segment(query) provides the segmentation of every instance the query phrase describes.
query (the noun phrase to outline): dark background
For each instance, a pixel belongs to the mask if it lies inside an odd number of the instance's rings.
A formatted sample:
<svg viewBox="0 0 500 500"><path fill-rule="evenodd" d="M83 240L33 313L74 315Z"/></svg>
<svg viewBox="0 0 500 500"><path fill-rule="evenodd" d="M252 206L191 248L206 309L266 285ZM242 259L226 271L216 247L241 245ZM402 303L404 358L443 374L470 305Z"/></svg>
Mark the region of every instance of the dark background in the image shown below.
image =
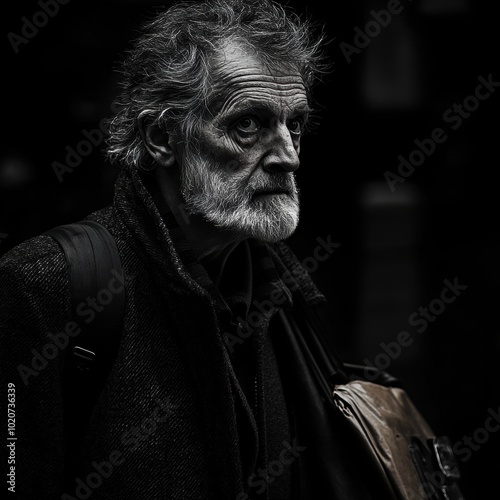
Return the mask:
<svg viewBox="0 0 500 500"><path fill-rule="evenodd" d="M343 41L352 45L356 27L363 31L374 10L386 9L388 2L371 1L329 2L315 0L289 2L301 16L307 14L324 24L333 70L315 90L320 126L304 138L298 179L302 190L302 222L289 242L302 260L312 255L320 237L340 244L339 249L312 274L332 303L336 342L344 357L354 362L375 361L382 351L381 342L393 342L400 331L408 331L413 341L387 368L406 382L407 389L438 434L447 434L454 445L483 427L490 410L499 410L498 370L500 343L498 324L498 285L500 276L497 195L499 90L488 97L455 131L442 119L445 111L474 93L480 75L500 82L497 20L487 3L464 0L401 0L402 10L348 62L340 47ZM55 225L74 221L111 202L116 170L105 163L102 148L97 147L59 181L52 166L54 161L65 163L67 145L75 148L85 137L82 131L96 129L102 119L111 116L110 104L117 91L117 62L141 23L163 4L149 1L73 1L59 7L59 12L15 53L7 33L21 34L24 16L31 20L40 7L36 1L11 2L3 17L4 48L2 144L0 152L0 252ZM500 432L475 434L482 441L462 465L463 489L468 499L498 498ZM416 147L413 140L428 138L436 127L442 127L449 137L392 193L383 175L387 171L397 172L399 154L407 158ZM469 287L420 334L408 321L409 315L440 296L444 279L455 280Z"/></svg>

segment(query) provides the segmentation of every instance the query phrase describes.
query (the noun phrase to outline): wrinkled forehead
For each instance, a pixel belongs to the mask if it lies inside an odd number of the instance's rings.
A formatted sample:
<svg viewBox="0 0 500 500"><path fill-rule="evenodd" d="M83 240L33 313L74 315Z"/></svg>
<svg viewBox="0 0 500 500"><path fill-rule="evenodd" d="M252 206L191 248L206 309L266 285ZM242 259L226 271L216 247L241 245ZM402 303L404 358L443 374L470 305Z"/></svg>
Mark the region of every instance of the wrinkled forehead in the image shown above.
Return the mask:
<svg viewBox="0 0 500 500"><path fill-rule="evenodd" d="M292 65L266 64L260 56L251 50L236 43L229 43L213 60L213 79L214 83L209 105L211 112L219 113L245 101L263 101L273 105L277 108L303 108L308 111L308 95L303 79L297 68Z"/></svg>

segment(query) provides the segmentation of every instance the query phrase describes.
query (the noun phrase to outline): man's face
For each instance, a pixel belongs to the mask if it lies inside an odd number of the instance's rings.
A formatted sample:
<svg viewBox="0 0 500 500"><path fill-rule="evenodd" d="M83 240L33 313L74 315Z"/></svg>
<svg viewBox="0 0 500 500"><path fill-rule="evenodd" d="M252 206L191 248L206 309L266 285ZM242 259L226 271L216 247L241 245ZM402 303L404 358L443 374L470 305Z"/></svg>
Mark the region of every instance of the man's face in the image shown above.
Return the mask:
<svg viewBox="0 0 500 500"><path fill-rule="evenodd" d="M217 64L218 77L214 95L201 128L199 153L187 144L182 162L182 193L189 213L200 215L216 227L231 231L238 237L250 237L270 242L278 241L291 235L298 224L299 206L298 193L293 172L299 167L299 154L301 134L309 111L307 95L301 76L295 70L283 71L269 69L257 57L236 44L228 44L218 59Z"/></svg>

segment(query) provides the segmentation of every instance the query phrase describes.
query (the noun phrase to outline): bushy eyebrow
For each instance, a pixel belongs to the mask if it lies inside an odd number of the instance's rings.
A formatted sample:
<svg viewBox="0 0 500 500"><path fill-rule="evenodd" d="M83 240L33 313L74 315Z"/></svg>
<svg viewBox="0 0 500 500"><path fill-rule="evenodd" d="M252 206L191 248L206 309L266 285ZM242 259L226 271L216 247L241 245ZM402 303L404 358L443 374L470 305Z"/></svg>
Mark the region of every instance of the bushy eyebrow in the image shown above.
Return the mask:
<svg viewBox="0 0 500 500"><path fill-rule="evenodd" d="M250 113L275 114L281 114L283 108L276 106L270 105L259 100L251 99L247 99L232 106L228 109L223 111L222 114L226 117L236 116L241 114ZM306 116L313 112L313 109L306 103L303 102L298 104L287 107L287 113L290 118L302 115Z"/></svg>

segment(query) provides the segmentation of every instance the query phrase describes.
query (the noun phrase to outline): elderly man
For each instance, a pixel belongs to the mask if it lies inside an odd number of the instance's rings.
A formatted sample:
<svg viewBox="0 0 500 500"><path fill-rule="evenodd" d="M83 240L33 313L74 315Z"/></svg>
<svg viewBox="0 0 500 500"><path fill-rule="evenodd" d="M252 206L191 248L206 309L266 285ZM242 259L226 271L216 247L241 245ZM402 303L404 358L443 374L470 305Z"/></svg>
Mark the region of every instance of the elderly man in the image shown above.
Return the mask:
<svg viewBox="0 0 500 500"><path fill-rule="evenodd" d="M79 320L71 317L69 265L58 243L49 235L40 235L11 250L1 261L0 307L8 380L16 389L16 490L25 499L86 498L208 499L297 498L306 481L317 487L314 445L298 422L301 409L294 399L294 385L287 383L289 370L274 326L279 308L298 308L293 296L299 289L313 304L325 300L282 240L293 234L299 219L299 200L294 175L299 166L300 143L311 111L310 89L322 67L318 41L312 38L310 28L270 0L218 0L175 5L146 25L125 59L119 109L110 126L108 158L121 166L113 205L87 217L107 228L116 243L124 271L109 282L111 293L125 287L126 299L119 342L116 359L86 423L74 426L63 409L65 405L61 382L66 354L63 338L78 333L85 320L98 316L107 305L89 296ZM67 436L68 427L81 434L77 447ZM346 482L339 468L327 481Z"/></svg>

